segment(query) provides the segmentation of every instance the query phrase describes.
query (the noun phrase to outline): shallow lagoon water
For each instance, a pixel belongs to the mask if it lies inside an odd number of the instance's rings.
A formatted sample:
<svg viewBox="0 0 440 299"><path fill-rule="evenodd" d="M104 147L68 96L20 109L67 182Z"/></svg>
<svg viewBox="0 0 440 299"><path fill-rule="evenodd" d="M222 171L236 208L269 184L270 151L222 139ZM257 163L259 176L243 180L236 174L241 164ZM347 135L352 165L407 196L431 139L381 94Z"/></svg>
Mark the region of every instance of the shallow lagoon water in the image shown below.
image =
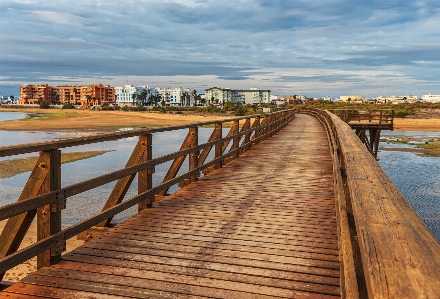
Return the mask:
<svg viewBox="0 0 440 299"><path fill-rule="evenodd" d="M440 158L422 157L418 156L414 153L393 151L379 151L378 158L381 166L436 238L440 242ZM66 186L98 176L124 167L137 141L136 136L116 141L99 143L77 147L62 149L62 152L67 152L101 150L110 150L103 155L62 165L62 186ZM70 198L68 202L67 209L63 211L63 224L67 225L76 223L100 211L115 183L111 183ZM78 137L89 133L61 132L16 132L0 131L0 146L32 142L39 142L61 138ZM188 130L180 130L153 135L153 157L161 156L178 150ZM8 179L0 180L0 206L16 201L31 172L20 174ZM387 137L405 136L435 138L440 136L440 132L382 132L382 136ZM154 185L160 184L171 162L156 167L153 177ZM206 142L213 129L199 129L200 143ZM136 207L117 215L114 221L119 222L136 212ZM137 194L137 179L135 178L131 187L127 193L126 199ZM380 146L389 147L408 147L408 145L385 144L381 142ZM188 169L188 164L186 160L180 172ZM0 158L0 160L12 158L10 157ZM226 136L227 128L222 135ZM177 190L176 186L170 190Z"/></svg>
<svg viewBox="0 0 440 299"><path fill-rule="evenodd" d="M2 121L6 121L20 119L27 117L27 114L22 112L0 112L0 122ZM1 124L0 127L1 129Z"/></svg>
<svg viewBox="0 0 440 299"><path fill-rule="evenodd" d="M102 175L123 168L128 160L138 140L137 136L123 139L80 146L62 149L62 152L97 151L110 151L102 155L87 159L64 164L62 166L62 185L63 187ZM63 224L67 225L76 223L100 211L111 192L115 182L100 187L75 196L68 199L67 207L63 212ZM178 151L187 133L187 130L179 130L165 133L153 134L153 158ZM29 177L30 172L26 172L7 179L0 180L0 205L5 205L16 201L24 185ZM164 178L172 161L156 166L156 171L153 176L153 184L158 185ZM60 136L64 138L68 137L69 133L47 134L39 132L30 135L33 142L50 140L55 139ZM199 143L206 142L211 134L212 129L199 129ZM137 207L135 207L120 214L115 217L116 222L121 221L136 212ZM135 178L125 197L127 199L137 194L137 178ZM188 161L186 160L179 173L187 172L188 166ZM177 186L172 186L169 191L177 190ZM14 144L23 143L21 139L19 143L14 137ZM0 139L3 134L5 131L0 131ZM224 129L224 136L228 129ZM41 139L36 140L36 136ZM16 158L19 156L15 156L11 158ZM10 133L6 132L6 136Z"/></svg>

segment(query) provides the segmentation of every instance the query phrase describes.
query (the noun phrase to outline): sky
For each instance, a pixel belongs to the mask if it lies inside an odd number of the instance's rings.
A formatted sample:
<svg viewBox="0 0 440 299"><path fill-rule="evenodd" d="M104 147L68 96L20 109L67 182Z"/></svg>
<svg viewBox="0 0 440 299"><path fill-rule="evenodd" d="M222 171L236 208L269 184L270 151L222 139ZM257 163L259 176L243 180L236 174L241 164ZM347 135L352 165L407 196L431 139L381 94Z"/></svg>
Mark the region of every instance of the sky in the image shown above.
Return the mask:
<svg viewBox="0 0 440 299"><path fill-rule="evenodd" d="M238 89L269 89L276 95L288 95L299 94L314 97L349 95L365 95L370 98L380 95L405 95L440 94L440 1L358 0L169 0L74 0L0 0L0 96L19 95L19 86L28 83L46 83L51 85L100 83L115 86L129 84L162 87L187 87L203 93L205 88L216 87Z"/></svg>

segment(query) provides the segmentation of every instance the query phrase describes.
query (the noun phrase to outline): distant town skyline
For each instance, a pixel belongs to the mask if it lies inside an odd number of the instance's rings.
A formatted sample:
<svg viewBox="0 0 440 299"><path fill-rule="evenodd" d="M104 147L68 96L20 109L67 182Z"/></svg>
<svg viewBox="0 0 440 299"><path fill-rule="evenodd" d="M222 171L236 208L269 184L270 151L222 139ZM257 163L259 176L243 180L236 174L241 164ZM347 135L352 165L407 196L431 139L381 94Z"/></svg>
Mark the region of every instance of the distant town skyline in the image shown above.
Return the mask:
<svg viewBox="0 0 440 299"><path fill-rule="evenodd" d="M118 1L113 2L100 0L91 1L5 0L0 3L0 96L19 95L19 86L26 83L71 84L86 84L99 83L120 86L127 84L169 87L188 87L202 93L209 87L244 89L254 87L271 90L273 94L302 94L312 97L330 96L335 98L345 94L364 94L367 98L382 95L405 95L440 94L440 2L432 0L422 1L355 1L341 0L317 1L243 0L229 1L174 0Z"/></svg>

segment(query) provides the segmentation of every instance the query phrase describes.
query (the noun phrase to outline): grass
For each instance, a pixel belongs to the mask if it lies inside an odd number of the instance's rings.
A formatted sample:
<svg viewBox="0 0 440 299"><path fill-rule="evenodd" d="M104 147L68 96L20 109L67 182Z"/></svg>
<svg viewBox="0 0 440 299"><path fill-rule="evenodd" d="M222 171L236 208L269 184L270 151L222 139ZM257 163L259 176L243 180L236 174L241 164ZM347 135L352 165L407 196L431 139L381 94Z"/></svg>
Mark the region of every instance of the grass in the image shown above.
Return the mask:
<svg viewBox="0 0 440 299"><path fill-rule="evenodd" d="M0 179L4 179L12 177L23 172L32 171L39 157L34 157L23 158L1 161L0 162ZM97 156L105 153L109 151L91 151L89 152L82 152L66 153L62 154L61 159L61 163L67 163L85 159Z"/></svg>
<svg viewBox="0 0 440 299"><path fill-rule="evenodd" d="M438 140L431 140L427 143L423 144L418 144L417 147L424 149L424 153L423 156L436 157L440 157L440 141Z"/></svg>
<svg viewBox="0 0 440 299"><path fill-rule="evenodd" d="M440 140L436 139L431 139L427 141L424 143L411 144L409 140L405 140L401 139L393 140L384 138L384 139L381 138L380 142L385 142L388 144L404 144L413 145L417 148L423 150L423 151L420 155L420 156L431 157L440 157ZM386 149L389 150L391 149Z"/></svg>

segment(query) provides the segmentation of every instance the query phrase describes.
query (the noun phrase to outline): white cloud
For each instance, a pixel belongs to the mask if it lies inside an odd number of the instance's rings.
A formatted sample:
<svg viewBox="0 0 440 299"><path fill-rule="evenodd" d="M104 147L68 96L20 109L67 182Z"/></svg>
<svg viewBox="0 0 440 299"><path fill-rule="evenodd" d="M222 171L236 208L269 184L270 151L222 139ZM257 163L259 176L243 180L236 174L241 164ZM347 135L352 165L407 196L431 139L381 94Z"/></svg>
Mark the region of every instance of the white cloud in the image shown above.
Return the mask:
<svg viewBox="0 0 440 299"><path fill-rule="evenodd" d="M41 20L46 21L47 21L58 24L74 26L80 26L78 27L84 26L86 19L82 17L77 16L70 13L65 13L50 11L31 11L30 13Z"/></svg>

